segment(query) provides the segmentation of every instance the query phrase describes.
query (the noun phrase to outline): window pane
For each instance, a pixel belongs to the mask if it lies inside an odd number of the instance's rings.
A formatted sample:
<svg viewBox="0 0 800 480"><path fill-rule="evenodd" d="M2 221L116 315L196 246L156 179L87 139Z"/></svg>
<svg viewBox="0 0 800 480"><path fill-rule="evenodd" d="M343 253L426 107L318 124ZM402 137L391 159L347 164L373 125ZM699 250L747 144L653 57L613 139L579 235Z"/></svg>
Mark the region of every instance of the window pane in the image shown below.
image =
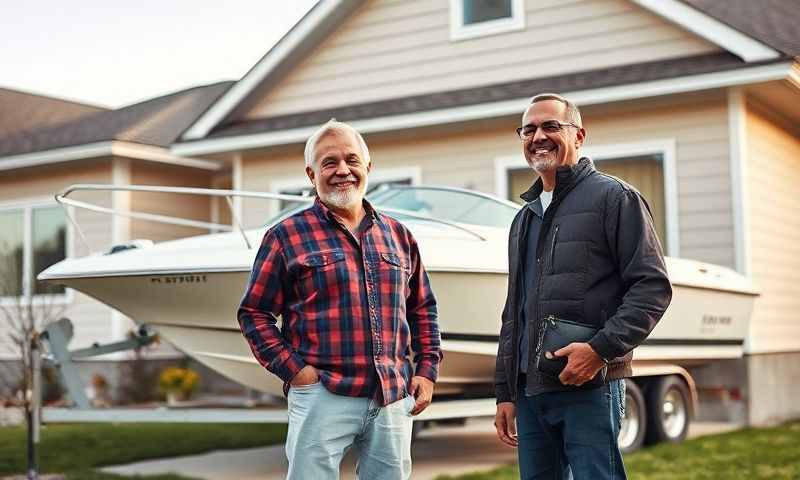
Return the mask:
<svg viewBox="0 0 800 480"><path fill-rule="evenodd" d="M526 167L522 168L514 169L508 172L508 184L509 200L521 204L526 203L520 197L521 194L527 191L538 178L538 174L533 169Z"/></svg>
<svg viewBox="0 0 800 480"><path fill-rule="evenodd" d="M512 18L512 11L511 0L463 0L463 24L467 25L489 21L499 19L508 18Z"/></svg>
<svg viewBox="0 0 800 480"><path fill-rule="evenodd" d="M312 195L313 187L309 186L293 189L285 189L277 192L281 194L292 195L307 196ZM306 202L298 202L287 200L279 200L279 210L282 211L302 205L311 205Z"/></svg>
<svg viewBox="0 0 800 480"><path fill-rule="evenodd" d="M22 275L24 240L24 212L19 210L0 212L0 296L17 296L22 294Z"/></svg>
<svg viewBox="0 0 800 480"><path fill-rule="evenodd" d="M377 208L394 208L449 221L477 225L482 225L509 228L517 209L468 192L458 192L443 190L421 188L417 189L377 191L370 199Z"/></svg>
<svg viewBox="0 0 800 480"><path fill-rule="evenodd" d="M35 294L52 293L64 293L64 286L56 285L37 281L36 276L46 268L66 258L66 219L63 210L58 207L35 209L33 215L32 235L33 241L33 281Z"/></svg>
<svg viewBox="0 0 800 480"><path fill-rule="evenodd" d="M662 155L658 154L623 158L605 159L596 162L596 166L599 170L619 178L632 185L644 196L650 207L653 216L655 227L663 248L667 249L666 236L666 224L664 186Z"/></svg>

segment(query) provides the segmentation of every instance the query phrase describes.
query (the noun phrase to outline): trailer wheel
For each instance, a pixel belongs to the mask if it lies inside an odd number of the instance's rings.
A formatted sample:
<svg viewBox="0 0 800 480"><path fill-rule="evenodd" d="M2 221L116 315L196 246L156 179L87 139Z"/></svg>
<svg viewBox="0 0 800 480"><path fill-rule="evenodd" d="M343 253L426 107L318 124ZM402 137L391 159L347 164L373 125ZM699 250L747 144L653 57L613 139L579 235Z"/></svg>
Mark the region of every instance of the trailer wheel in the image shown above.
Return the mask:
<svg viewBox="0 0 800 480"><path fill-rule="evenodd" d="M679 377L671 375L654 378L647 392L647 404L649 408L647 432L647 443L652 444L662 442L676 443L684 440L688 432L690 421L690 408L688 387Z"/></svg>
<svg viewBox="0 0 800 480"><path fill-rule="evenodd" d="M647 429L647 411L643 394L636 382L631 379L627 379L626 384L625 407L625 414L622 420L618 439L619 447L624 454L630 453L637 450L643 445Z"/></svg>

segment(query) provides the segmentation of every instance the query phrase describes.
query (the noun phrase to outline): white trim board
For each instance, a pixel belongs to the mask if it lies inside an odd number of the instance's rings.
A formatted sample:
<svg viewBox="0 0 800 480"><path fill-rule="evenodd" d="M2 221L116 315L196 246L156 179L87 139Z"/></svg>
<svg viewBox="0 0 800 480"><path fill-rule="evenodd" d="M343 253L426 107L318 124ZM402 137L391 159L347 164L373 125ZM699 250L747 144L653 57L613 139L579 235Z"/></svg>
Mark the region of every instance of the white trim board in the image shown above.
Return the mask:
<svg viewBox="0 0 800 480"><path fill-rule="evenodd" d="M781 54L765 44L732 28L716 19L677 0L630 0L635 3L703 38L715 44L739 57L746 62L755 62L779 58Z"/></svg>
<svg viewBox="0 0 800 480"><path fill-rule="evenodd" d="M112 215L111 219L112 227L112 246L131 240L131 233L132 223L130 218L119 215ZM113 158L112 163L112 185L131 185L131 161L127 158ZM115 341L124 339L129 322L124 315L111 307L111 325L110 338ZM113 191L112 196L112 208L116 211L131 211L132 192L126 191ZM115 352L108 355L108 359L126 359L126 352Z"/></svg>
<svg viewBox="0 0 800 480"><path fill-rule="evenodd" d="M594 89L561 92L580 106L611 103L620 101L734 86L760 82L786 79L793 71L793 61L789 61L769 65L662 80ZM348 122L363 134L409 129L512 115L521 115L530 99L526 97L516 99L452 108L359 120ZM299 128L173 144L171 150L173 154L187 156L236 151L304 142L319 127L315 125Z"/></svg>
<svg viewBox="0 0 800 480"><path fill-rule="evenodd" d="M662 156L662 166L664 186L665 220L667 247L667 255L674 257L680 257L679 201L677 185L676 156L676 143L674 138L636 142L586 146L580 150L579 155L589 157L599 163L606 159L610 159L651 154L658 154ZM508 183L507 174L509 170L529 167L522 154L498 157L494 159L495 194L505 200L508 196Z"/></svg>
<svg viewBox="0 0 800 480"><path fill-rule="evenodd" d="M359 4L362 0L320 0L265 56L260 59L258 63L227 91L202 115L196 120L184 134L182 138L191 139L203 138L221 121L229 114L271 74L275 71L302 46L309 36L338 14L348 11Z"/></svg>
<svg viewBox="0 0 800 480"><path fill-rule="evenodd" d="M747 185L748 177L746 161L747 153L747 140L745 95L741 88L733 88L728 91L728 116L730 168L734 238L735 270L751 279L752 272L752 253L749 233L750 229L748 193Z"/></svg>
<svg viewBox="0 0 800 480"><path fill-rule="evenodd" d="M105 141L93 143L59 148L42 151L4 157L0 157L0 171L4 171L70 161L103 157L116 156L214 171L219 170L223 167L219 162L208 160L183 157L174 154L167 148L122 141Z"/></svg>

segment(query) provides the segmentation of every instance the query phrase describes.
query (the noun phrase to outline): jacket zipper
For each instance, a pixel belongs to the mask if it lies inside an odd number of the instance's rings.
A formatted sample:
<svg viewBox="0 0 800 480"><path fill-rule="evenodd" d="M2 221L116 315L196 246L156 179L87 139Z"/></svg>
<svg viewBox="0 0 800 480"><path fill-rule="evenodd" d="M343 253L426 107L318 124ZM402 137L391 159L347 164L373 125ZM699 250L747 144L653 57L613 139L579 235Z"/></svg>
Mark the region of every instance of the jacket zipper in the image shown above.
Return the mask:
<svg viewBox="0 0 800 480"><path fill-rule="evenodd" d="M555 328L558 326L555 322L556 319L554 315L551 314L546 317L542 323L540 329L539 336L535 352L535 356L538 357L541 353L541 351L545 334L548 328Z"/></svg>
<svg viewBox="0 0 800 480"><path fill-rule="evenodd" d="M551 244L550 255L549 273L554 273L554 258L558 232L559 230L559 225L555 225L554 231Z"/></svg>

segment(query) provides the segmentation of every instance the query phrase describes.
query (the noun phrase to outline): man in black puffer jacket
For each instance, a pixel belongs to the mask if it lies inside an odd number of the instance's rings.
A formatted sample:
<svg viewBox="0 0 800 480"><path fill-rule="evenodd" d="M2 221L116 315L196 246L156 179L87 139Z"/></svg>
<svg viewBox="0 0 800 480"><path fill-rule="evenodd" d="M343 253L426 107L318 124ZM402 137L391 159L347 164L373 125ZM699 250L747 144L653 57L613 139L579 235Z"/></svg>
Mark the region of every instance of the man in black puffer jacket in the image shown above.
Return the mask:
<svg viewBox="0 0 800 480"><path fill-rule="evenodd" d="M541 176L522 197L527 203L512 223L509 240L509 274L508 295L503 313L495 379L497 402L496 428L501 441L518 448L521 479L565 479L586 480L625 479L625 470L617 443L624 398L624 378L631 375L632 350L646 339L667 308L672 294L662 253L647 203L633 187L614 177L598 172L590 159L577 157L586 135L577 107L559 94L536 95L524 115L518 132L528 164ZM547 355L568 359L557 379L536 370L537 349L546 319L560 319L597 328L597 332L588 342L575 342ZM598 374L603 380L589 383Z"/></svg>

